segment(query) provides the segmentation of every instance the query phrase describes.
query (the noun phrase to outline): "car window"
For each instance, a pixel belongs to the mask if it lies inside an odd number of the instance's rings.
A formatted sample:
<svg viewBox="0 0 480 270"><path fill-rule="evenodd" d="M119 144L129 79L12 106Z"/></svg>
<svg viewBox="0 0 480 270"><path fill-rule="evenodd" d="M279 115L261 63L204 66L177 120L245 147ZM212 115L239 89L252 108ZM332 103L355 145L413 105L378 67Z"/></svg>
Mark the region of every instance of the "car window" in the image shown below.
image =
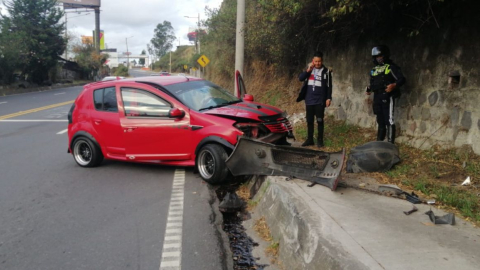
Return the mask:
<svg viewBox="0 0 480 270"><path fill-rule="evenodd" d="M129 88L122 88L121 91L123 103L125 111L125 116L130 117L168 117L171 106L169 103L157 96L147 91L137 89Z"/></svg>
<svg viewBox="0 0 480 270"><path fill-rule="evenodd" d="M192 81L190 82L180 83L166 86L167 90L168 90L185 104L192 109L198 111L206 109L213 107L225 106L233 103L242 101L224 89L208 81Z"/></svg>
<svg viewBox="0 0 480 270"><path fill-rule="evenodd" d="M114 87L111 87L107 88L94 90L94 101L95 109L101 111L118 112L118 108L116 95Z"/></svg>

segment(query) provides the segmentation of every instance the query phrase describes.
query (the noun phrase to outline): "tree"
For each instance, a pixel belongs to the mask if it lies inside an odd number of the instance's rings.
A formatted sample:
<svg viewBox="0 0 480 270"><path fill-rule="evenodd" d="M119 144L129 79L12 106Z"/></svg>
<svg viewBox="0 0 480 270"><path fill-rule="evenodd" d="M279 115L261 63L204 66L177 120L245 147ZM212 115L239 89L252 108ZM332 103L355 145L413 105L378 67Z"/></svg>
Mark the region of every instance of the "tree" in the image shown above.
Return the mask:
<svg viewBox="0 0 480 270"><path fill-rule="evenodd" d="M158 58L160 58L164 55L173 47L172 43L176 38L174 34L174 30L169 21L165 21L157 26L154 31L154 36L151 41L147 46L149 53L154 55Z"/></svg>
<svg viewBox="0 0 480 270"><path fill-rule="evenodd" d="M92 43L88 44L84 44L73 46L73 51L75 54L75 60L85 73L89 74L89 78L94 78L98 75L98 71L102 68L108 58L108 54L98 54L93 44Z"/></svg>
<svg viewBox="0 0 480 270"><path fill-rule="evenodd" d="M139 64L143 66L145 65L145 59L144 58L140 58L139 60ZM144 50L142 50L141 55L146 55L146 51Z"/></svg>
<svg viewBox="0 0 480 270"><path fill-rule="evenodd" d="M57 65L58 58L63 52L65 48L65 41L61 34L64 29L64 23L58 23L63 16L63 12L56 7L56 0L9 0L4 3L8 11L10 17L6 18L2 18L1 25L2 33L16 33L16 40L22 44L21 49L17 53L20 57L22 72L23 75L27 75L30 81L37 83L41 83L48 79L48 74L49 70Z"/></svg>
<svg viewBox="0 0 480 270"><path fill-rule="evenodd" d="M21 60L22 56L26 50L22 41L24 37L22 33L12 32L8 30L9 28L8 26L10 22L7 18L0 18L0 73L0 80L2 80L4 84L11 84L14 80L14 74L17 69L21 67Z"/></svg>

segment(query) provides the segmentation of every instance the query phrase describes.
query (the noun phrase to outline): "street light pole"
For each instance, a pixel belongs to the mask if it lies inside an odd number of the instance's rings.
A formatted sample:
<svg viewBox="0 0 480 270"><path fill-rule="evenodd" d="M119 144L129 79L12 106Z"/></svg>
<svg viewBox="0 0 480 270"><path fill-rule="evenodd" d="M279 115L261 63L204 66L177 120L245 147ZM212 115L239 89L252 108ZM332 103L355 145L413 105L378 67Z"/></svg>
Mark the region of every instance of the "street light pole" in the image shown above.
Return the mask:
<svg viewBox="0 0 480 270"><path fill-rule="evenodd" d="M200 15L198 12L198 16L197 19L198 19L197 23L198 21L197 26L197 32L196 37L198 49L198 53L200 54L200 43L199 39L200 31Z"/></svg>
<svg viewBox="0 0 480 270"><path fill-rule="evenodd" d="M126 51L127 57L127 72L129 69L129 56L130 54L128 50L128 38L132 38L134 36L129 37L125 38L126 40L126 45L127 53Z"/></svg>
<svg viewBox="0 0 480 270"><path fill-rule="evenodd" d="M197 28L195 32L196 32L195 41L195 45L197 53L200 54L200 44L198 36L199 36L200 30L199 32L200 24L200 15L199 12L197 17L185 16L183 17L190 18L197 18Z"/></svg>

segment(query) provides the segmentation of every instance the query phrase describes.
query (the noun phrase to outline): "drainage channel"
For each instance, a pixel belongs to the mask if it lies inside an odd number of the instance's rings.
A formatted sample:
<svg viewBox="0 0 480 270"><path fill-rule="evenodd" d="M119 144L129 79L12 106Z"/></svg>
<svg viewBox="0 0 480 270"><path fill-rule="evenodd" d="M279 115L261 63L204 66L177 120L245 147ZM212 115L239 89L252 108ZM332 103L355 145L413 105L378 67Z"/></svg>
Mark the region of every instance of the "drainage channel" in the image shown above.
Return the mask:
<svg viewBox="0 0 480 270"><path fill-rule="evenodd" d="M242 225L242 221L246 219L249 216L247 211L245 210L246 202L238 197L235 192L236 192L242 183L241 181L233 184L219 186L215 191L220 202L219 209L223 216L223 228L229 239L230 248L233 255L233 262L234 270L249 270L253 269L260 270L264 270L268 265L256 263L261 258L255 258L252 254L254 247L259 245L246 234L246 230Z"/></svg>

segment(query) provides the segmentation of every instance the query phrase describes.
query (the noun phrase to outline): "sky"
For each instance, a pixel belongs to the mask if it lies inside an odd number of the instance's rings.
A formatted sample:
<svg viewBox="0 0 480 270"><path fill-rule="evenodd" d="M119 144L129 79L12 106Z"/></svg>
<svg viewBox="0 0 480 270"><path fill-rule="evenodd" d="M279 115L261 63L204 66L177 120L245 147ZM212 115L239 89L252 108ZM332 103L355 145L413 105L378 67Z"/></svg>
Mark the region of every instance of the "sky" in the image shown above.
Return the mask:
<svg viewBox="0 0 480 270"><path fill-rule="evenodd" d="M106 47L111 48L116 48L119 53L126 52L126 47L128 43L128 50L133 54L140 54L142 50L147 51L147 45L153 37L155 27L160 23L165 21L169 21L174 29L177 39L174 43L175 47L179 45L193 44L188 41L187 35L189 28L196 27L199 15L201 20L206 20L205 7L207 6L211 9L220 7L222 0L113 0L101 0L100 17L100 29L104 31ZM79 41L81 35L92 36L92 32L95 28L95 14L93 10L85 12L83 8L79 14L73 10L66 10L67 14L67 30L69 34L75 36ZM0 5L2 14L6 14L4 6ZM195 17L193 18L187 18L184 16Z"/></svg>

